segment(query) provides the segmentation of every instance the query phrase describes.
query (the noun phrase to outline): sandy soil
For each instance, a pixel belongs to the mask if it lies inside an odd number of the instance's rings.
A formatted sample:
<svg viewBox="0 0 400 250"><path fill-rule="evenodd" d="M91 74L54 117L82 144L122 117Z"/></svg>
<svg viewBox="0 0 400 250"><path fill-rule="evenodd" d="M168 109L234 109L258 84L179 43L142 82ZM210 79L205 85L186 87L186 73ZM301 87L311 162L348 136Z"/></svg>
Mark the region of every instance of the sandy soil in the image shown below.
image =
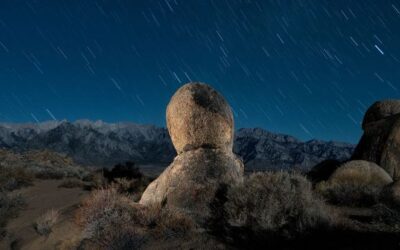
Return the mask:
<svg viewBox="0 0 400 250"><path fill-rule="evenodd" d="M45 180L35 182L33 186L17 191L22 194L26 201L27 205L19 214L17 218L10 220L7 226L7 236L0 244L0 249L38 249L42 250L51 249L58 249L63 248L64 243L73 241L80 229L73 222L74 212L83 198L87 196L89 192L85 191L80 188L74 188L70 189L57 187L62 183L62 180ZM37 218L51 209L59 210L60 214L59 220L48 237L39 235L35 230L33 225Z"/></svg>

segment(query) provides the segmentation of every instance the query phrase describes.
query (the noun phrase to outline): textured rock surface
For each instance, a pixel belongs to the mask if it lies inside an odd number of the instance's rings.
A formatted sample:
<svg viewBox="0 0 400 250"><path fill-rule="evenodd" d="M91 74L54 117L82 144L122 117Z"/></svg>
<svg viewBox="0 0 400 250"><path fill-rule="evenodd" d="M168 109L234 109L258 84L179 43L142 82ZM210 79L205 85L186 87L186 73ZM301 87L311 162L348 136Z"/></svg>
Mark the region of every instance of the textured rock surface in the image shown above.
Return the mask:
<svg viewBox="0 0 400 250"><path fill-rule="evenodd" d="M399 101L390 100L390 101L377 102L368 109L363 122L364 133L353 154L352 159L360 159L375 162L389 173L390 176L395 180L400 179L400 114L398 113L400 110Z"/></svg>
<svg viewBox="0 0 400 250"><path fill-rule="evenodd" d="M376 164L375 163L362 160L354 160L356 161L351 161L344 164L335 171L329 179L330 182L334 182L338 184L348 182L363 184L373 187L382 188L389 184L393 182L392 178L388 175L389 174Z"/></svg>
<svg viewBox="0 0 400 250"><path fill-rule="evenodd" d="M208 85L200 83L193 83L191 84L186 84L177 91L172 98L167 108L167 126L174 146L178 153L202 147L213 148L222 148L230 150L233 144L233 117L232 112L228 104L222 96Z"/></svg>
<svg viewBox="0 0 400 250"><path fill-rule="evenodd" d="M379 101L374 103L367 111L364 117L362 126L364 130L369 123L378 121L396 114L400 114L400 100L386 100L382 101Z"/></svg>
<svg viewBox="0 0 400 250"><path fill-rule="evenodd" d="M215 193L221 184L230 184L242 181L244 168L242 163L233 153L229 154L224 151L216 149L205 149L201 148L194 150L185 152L177 156L172 164L153 182L148 186L141 199L140 203L145 204L149 204L153 203L184 208L193 213L198 217L206 216L208 209L209 202L214 198Z"/></svg>
<svg viewBox="0 0 400 250"><path fill-rule="evenodd" d="M233 119L231 110L224 98L208 85L196 83L191 83L182 87L176 92L167 108L167 123L170 134L178 155L171 164L155 181L150 184L143 194L140 203L147 205L153 204L164 206L171 206L183 209L192 215L200 223L205 222L209 215L210 203L214 200L217 190L226 185L235 184L243 180L244 165L232 152L233 140Z"/></svg>

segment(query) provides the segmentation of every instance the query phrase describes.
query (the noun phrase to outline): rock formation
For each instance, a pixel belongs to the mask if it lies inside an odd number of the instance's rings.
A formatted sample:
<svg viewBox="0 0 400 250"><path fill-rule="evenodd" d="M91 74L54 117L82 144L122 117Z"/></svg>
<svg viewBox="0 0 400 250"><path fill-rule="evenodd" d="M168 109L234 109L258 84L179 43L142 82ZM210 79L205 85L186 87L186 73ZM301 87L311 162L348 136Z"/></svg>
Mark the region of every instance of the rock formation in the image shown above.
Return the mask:
<svg viewBox="0 0 400 250"><path fill-rule="evenodd" d="M391 177L395 180L400 180L400 100L387 100L385 101L377 102L370 107L366 113L364 118L362 128L363 126L364 133L360 141L353 154L352 159L360 159L370 161L376 163L388 172Z"/></svg>
<svg viewBox="0 0 400 250"><path fill-rule="evenodd" d="M225 185L231 185L242 181L244 169L243 163L232 153L234 127L232 112L228 104L222 96L208 85L200 83L189 83L180 88L173 96L167 108L167 126L173 143L178 155L167 169L153 182L146 189L140 201L141 204L150 205L172 206L184 209L194 216L198 222L202 222L209 216L209 206L219 188Z"/></svg>
<svg viewBox="0 0 400 250"><path fill-rule="evenodd" d="M345 184L348 182L361 186L372 187L379 189L383 189L387 185L393 182L392 178L388 175L389 174L376 164L375 163L362 160L356 160L345 163L336 170L329 179L329 182L334 183L338 185Z"/></svg>

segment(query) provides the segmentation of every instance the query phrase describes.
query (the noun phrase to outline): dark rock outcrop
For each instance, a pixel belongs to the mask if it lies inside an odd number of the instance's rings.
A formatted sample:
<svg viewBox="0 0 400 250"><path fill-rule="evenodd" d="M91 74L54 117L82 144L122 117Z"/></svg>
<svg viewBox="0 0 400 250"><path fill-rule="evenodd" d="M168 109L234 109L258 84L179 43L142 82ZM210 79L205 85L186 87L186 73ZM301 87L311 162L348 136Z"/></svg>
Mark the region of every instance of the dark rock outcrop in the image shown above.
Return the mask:
<svg viewBox="0 0 400 250"><path fill-rule="evenodd" d="M400 209L400 181L395 181L397 182L394 182L384 188L381 194L381 201L386 204L392 207L394 207L398 209Z"/></svg>
<svg viewBox="0 0 400 250"><path fill-rule="evenodd" d="M390 176L395 180L400 179L400 106L399 101L390 100L374 103L368 110L365 116L363 124L364 133L353 154L352 159L360 159L374 162L376 163L389 173Z"/></svg>
<svg viewBox="0 0 400 250"><path fill-rule="evenodd" d="M339 168L342 163L342 162L335 160L325 160L313 167L307 174L307 178L314 184L315 184L322 181L327 181L334 172Z"/></svg>

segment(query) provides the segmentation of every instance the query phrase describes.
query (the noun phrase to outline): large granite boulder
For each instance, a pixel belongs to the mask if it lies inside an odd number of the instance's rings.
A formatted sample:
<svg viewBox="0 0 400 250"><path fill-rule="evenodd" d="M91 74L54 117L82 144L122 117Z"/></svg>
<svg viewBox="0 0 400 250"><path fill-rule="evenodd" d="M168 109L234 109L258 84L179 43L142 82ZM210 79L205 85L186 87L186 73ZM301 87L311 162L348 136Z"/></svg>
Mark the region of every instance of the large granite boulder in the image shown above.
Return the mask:
<svg viewBox="0 0 400 250"><path fill-rule="evenodd" d="M364 118L363 125L364 133L352 156L353 161L358 159L375 162L376 163L389 173L390 176L395 180L400 179L400 101L389 100L375 103L368 110Z"/></svg>
<svg viewBox="0 0 400 250"><path fill-rule="evenodd" d="M200 83L191 83L183 86L175 93L167 107L167 126L173 143L178 153L198 148L221 148L231 151L233 146L233 114L228 104L220 94L208 85Z"/></svg>
<svg viewBox="0 0 400 250"><path fill-rule="evenodd" d="M233 119L232 112L228 104L221 95L209 86L201 83L191 83L185 85L178 90L172 98L167 109L167 123L169 132L178 155L167 169L153 182L147 187L139 203L146 205L173 206L188 212L200 223L204 222L210 215L209 207L219 189L228 185L236 184L243 181L244 164L232 151L233 139Z"/></svg>
<svg viewBox="0 0 400 250"><path fill-rule="evenodd" d="M152 204L171 205L182 208L189 211L197 217L208 217L209 202L214 199L215 194L222 184L232 184L242 180L243 174L243 166L240 160L232 153L229 154L218 149L213 149L199 148L178 155L173 162L155 181L150 184L141 198L140 203L145 204Z"/></svg>

